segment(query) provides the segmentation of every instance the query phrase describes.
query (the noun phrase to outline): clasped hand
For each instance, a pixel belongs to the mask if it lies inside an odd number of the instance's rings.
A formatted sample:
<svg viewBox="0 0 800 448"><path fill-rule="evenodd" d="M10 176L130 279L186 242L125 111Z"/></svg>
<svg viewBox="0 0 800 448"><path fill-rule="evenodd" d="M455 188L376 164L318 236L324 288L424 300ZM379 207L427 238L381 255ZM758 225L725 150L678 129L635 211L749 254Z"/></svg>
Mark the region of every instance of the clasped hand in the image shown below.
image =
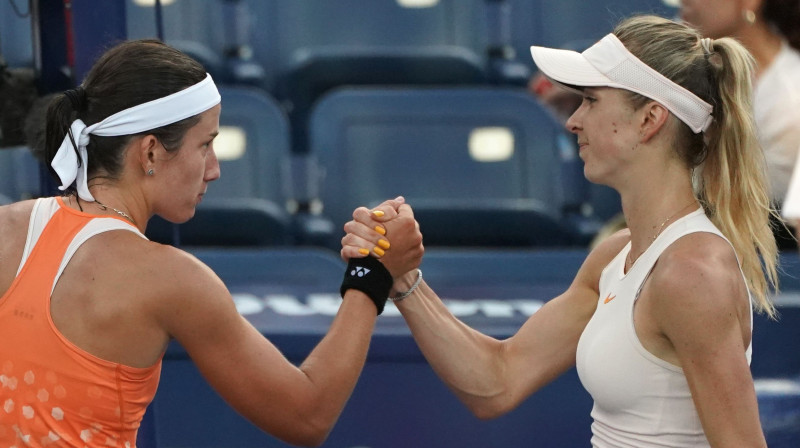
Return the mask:
<svg viewBox="0 0 800 448"><path fill-rule="evenodd" d="M407 273L418 268L421 262L424 251L421 231L410 206L406 204L402 196L385 202L370 210L365 207L359 207L353 213L353 219L344 225L345 235L342 239L341 258L347 262L352 258L361 258L367 256L374 256L382 262L395 280Z"/></svg>

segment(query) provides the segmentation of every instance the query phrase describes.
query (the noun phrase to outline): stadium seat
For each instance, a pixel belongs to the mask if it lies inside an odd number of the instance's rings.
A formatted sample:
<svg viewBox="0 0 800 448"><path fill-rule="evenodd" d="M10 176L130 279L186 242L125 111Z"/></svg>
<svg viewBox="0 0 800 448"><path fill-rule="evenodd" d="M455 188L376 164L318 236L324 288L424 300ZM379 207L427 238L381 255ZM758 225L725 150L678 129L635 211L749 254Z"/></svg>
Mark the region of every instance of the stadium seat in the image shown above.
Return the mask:
<svg viewBox="0 0 800 448"><path fill-rule="evenodd" d="M339 86L435 86L477 84L487 83L481 58L466 48L452 46L393 47L361 46L357 47L321 47L298 52L294 64L282 75L277 93L288 109L293 131L293 152L307 153L308 117L315 102L327 92Z"/></svg>
<svg viewBox="0 0 800 448"><path fill-rule="evenodd" d="M229 198L222 200L208 200L198 206L194 217L187 222L179 225L170 223L156 215L150 219L145 236L156 242L178 246L214 246L218 247L265 246L285 246L293 242L290 218L286 211L272 202L256 198Z"/></svg>
<svg viewBox="0 0 800 448"><path fill-rule="evenodd" d="M215 151L220 163L221 177L210 185L206 197L215 199L230 198L258 198L272 201L283 206L286 201L286 189L283 168L290 156L288 122L286 116L272 97L260 90L243 87L224 86L219 88L222 99L222 109L220 119L220 134L214 142Z"/></svg>
<svg viewBox="0 0 800 448"><path fill-rule="evenodd" d="M541 225L528 230L542 232L533 238L520 229L517 240L503 240L501 245L530 245L535 237L545 245L564 245L571 237L568 231L557 224L563 195L555 139L559 131L535 99L522 89L488 88L409 89L352 88L337 90L321 99L312 113L310 128L312 154L318 158L326 174L319 190L325 213L338 227L349 219L354 208L402 195L413 205L418 203L431 220L419 222L426 232L426 244L452 244L454 239L437 241L433 235L446 239L457 208L463 219L479 218L487 223L503 214L506 221L493 222L497 228L521 229L538 221Z"/></svg>
<svg viewBox="0 0 800 448"><path fill-rule="evenodd" d="M0 148L0 196L5 196L6 200L10 202L39 197L41 189L40 179L41 175L39 163L27 147L14 147L10 148Z"/></svg>
<svg viewBox="0 0 800 448"><path fill-rule="evenodd" d="M412 2L393 0L374 0L367 2L356 0L341 0L334 2L321 2L314 0L268 0L249 2L250 10L262 26L252 28L256 57L259 61L265 56L276 63L280 73L285 73L287 69L297 65L307 52L327 48L414 48L449 46L461 47L479 53L484 49L487 31L481 19L484 13L482 0L438 0L422 7L408 7L403 5Z"/></svg>
<svg viewBox="0 0 800 448"><path fill-rule="evenodd" d="M28 2L0 2L0 55L10 67L28 67L32 66L34 58L33 53L33 47L31 39L31 21L29 15L30 8Z"/></svg>
<svg viewBox="0 0 800 448"><path fill-rule="evenodd" d="M518 60L535 70L529 50L530 45L561 47L568 42L589 40L593 42L610 32L621 19L636 13L649 13L669 17L675 17L678 9L666 5L663 0L608 0L600 2L577 2L569 1L561 2L546 0L501 0L509 4L512 10L510 30L512 43Z"/></svg>
<svg viewBox="0 0 800 448"><path fill-rule="evenodd" d="M514 247L543 246L565 246L570 244L571 236L561 228L560 218L555 210L537 199L525 198L505 199L411 199L415 217L420 224L426 245L447 246Z"/></svg>
<svg viewBox="0 0 800 448"><path fill-rule="evenodd" d="M403 7L403 1L393 0L318 2L311 0L274 0L252 8L267 20L275 20L274 28L254 30L254 42L272 52L271 59L278 61L273 90L276 96L287 108L293 128L293 148L297 153L309 151L306 136L308 115L315 101L333 87L351 85L448 85L486 82L483 53L485 32L481 29L482 0L441 0L424 7ZM271 16L267 11L268 3L272 3Z"/></svg>

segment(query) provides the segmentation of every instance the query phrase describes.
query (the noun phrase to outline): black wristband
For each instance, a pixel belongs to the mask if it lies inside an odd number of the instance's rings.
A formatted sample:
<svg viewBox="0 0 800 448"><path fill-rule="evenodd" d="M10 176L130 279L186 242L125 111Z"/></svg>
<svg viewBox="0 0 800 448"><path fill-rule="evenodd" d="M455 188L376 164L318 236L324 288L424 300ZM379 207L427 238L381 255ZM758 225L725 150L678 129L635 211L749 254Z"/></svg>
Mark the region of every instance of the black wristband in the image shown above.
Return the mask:
<svg viewBox="0 0 800 448"><path fill-rule="evenodd" d="M380 315L383 310L393 283L393 279L391 275L384 265L374 257L368 256L363 258L353 258L349 261L340 290L340 293L343 298L348 289L356 289L363 292L373 301L377 308L377 314Z"/></svg>

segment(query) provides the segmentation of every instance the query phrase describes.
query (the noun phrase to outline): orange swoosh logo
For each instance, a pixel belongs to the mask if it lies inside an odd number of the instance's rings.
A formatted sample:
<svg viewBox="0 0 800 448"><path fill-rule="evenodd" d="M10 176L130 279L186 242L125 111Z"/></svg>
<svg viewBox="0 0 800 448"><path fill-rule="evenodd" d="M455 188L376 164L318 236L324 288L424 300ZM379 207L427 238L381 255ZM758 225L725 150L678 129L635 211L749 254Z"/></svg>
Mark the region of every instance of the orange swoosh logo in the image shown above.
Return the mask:
<svg viewBox="0 0 800 448"><path fill-rule="evenodd" d="M616 295L611 295L610 292L606 298L605 298L603 303L606 304L607 304L611 301L615 299Z"/></svg>

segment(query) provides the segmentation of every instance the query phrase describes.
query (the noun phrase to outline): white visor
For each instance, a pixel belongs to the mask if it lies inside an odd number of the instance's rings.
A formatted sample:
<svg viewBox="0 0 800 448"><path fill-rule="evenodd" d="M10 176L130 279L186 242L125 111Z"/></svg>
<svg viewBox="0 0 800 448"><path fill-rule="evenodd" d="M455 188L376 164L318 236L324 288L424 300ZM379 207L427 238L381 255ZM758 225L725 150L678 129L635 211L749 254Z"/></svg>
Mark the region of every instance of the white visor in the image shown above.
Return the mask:
<svg viewBox="0 0 800 448"><path fill-rule="evenodd" d="M634 56L614 34L609 34L582 53L566 50L532 46L531 51L534 62L544 74L558 83L582 87L612 87L632 91L657 101L690 127L695 134L705 131L712 121L712 106L681 86L670 80Z"/></svg>
<svg viewBox="0 0 800 448"><path fill-rule="evenodd" d="M90 139L89 135L108 136L132 135L159 128L202 113L220 103L221 97L210 75L208 74L203 81L165 97L159 98L118 112L97 123L87 126L79 118L70 125L70 132L66 135L52 161L51 165L63 183L58 189L65 190L75 182L79 197L87 201L95 201L89 190L87 173L88 161L87 147ZM70 139L70 133L74 139Z"/></svg>

